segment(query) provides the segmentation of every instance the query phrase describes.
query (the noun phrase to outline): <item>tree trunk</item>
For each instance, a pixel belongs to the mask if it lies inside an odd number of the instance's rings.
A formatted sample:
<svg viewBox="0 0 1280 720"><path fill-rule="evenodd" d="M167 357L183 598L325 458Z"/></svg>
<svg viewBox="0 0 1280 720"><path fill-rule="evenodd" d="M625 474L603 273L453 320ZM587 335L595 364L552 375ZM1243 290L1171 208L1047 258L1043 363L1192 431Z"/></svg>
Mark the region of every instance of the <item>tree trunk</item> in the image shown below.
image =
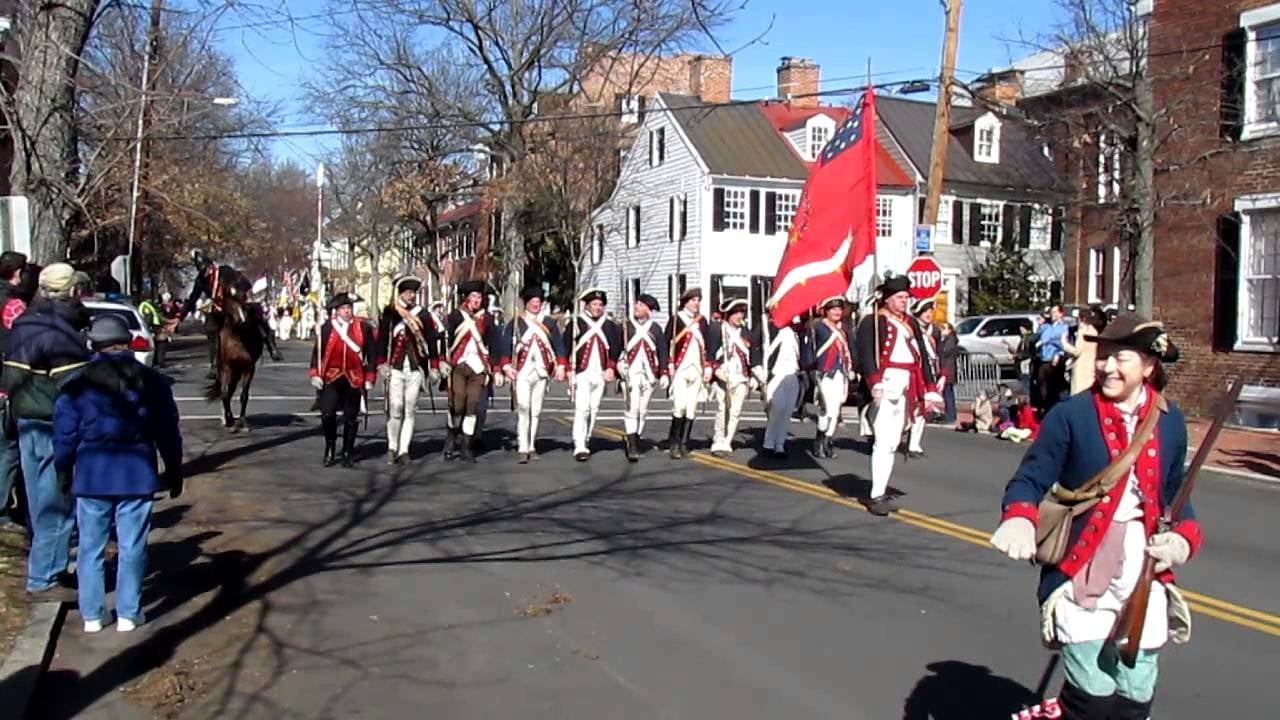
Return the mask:
<svg viewBox="0 0 1280 720"><path fill-rule="evenodd" d="M79 61L99 0L63 0L58 3L25 3L19 27L22 58L19 79L14 93L15 153L11 178L14 193L27 196L30 206L32 229L32 257L35 262L46 263L65 259L69 224L76 210L72 190L78 170L76 129L74 116L76 101L75 84Z"/></svg>
<svg viewBox="0 0 1280 720"><path fill-rule="evenodd" d="M1153 317L1154 295L1154 235L1155 215L1154 160L1155 138L1153 99L1150 80L1145 73L1138 73L1134 89L1137 114L1137 145L1134 190L1138 224L1134 254L1134 304L1138 313L1148 318Z"/></svg>

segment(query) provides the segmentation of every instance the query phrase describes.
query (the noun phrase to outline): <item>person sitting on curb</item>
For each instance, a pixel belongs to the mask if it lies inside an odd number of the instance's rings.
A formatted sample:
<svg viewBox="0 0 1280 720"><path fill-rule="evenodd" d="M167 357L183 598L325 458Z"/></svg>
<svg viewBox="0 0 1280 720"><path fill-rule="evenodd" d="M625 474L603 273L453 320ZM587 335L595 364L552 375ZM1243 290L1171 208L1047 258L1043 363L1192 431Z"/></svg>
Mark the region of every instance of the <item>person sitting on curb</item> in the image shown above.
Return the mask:
<svg viewBox="0 0 1280 720"><path fill-rule="evenodd" d="M143 622L141 588L147 573L147 539L154 494L167 489L172 499L182 494L182 445L176 404L167 378L137 361L129 348L132 333L120 317L109 313L95 319L87 335L95 353L89 364L66 379L54 407L54 462L62 492L74 497L79 533L78 574L79 606L86 634L101 631L105 614L104 556L114 522L118 549L115 602L118 632L130 632ZM163 477L157 470L157 450L164 465Z"/></svg>

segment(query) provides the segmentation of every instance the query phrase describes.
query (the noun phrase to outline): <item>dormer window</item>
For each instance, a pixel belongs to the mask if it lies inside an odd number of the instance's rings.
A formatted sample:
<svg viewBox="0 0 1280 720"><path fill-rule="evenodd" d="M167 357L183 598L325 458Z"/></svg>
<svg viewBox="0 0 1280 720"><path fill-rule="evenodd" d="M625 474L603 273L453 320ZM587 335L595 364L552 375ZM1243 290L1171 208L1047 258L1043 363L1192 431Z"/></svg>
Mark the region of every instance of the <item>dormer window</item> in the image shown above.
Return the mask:
<svg viewBox="0 0 1280 720"><path fill-rule="evenodd" d="M816 160L829 140L831 135L831 128L824 125L812 124L809 129L809 160Z"/></svg>
<svg viewBox="0 0 1280 720"><path fill-rule="evenodd" d="M974 125L974 141L973 155L975 160L979 162L995 164L999 162L1000 139L1000 122L993 115L987 114L977 120Z"/></svg>

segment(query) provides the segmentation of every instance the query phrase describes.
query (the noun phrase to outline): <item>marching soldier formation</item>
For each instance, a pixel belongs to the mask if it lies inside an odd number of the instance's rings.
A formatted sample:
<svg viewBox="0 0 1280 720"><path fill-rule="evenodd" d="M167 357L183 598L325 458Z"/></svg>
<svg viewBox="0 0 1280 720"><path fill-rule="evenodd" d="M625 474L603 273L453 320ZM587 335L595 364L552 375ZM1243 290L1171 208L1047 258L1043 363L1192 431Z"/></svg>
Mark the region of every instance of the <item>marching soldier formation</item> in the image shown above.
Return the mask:
<svg viewBox="0 0 1280 720"><path fill-rule="evenodd" d="M360 412L376 379L383 383L388 463L403 464L410 460L418 400L425 390L434 406L437 386L447 398L445 459L474 462L476 442L493 388L507 384L516 421L516 449L521 465L536 460L540 418L551 383L567 382L573 406L573 457L581 463L591 459L591 440L605 394L617 391L623 400L624 453L628 462L639 462L650 403L657 391L665 391L672 407L667 449L671 459L689 458L691 433L706 403L713 403L710 454L730 457L741 419L753 397L761 399L767 419L760 451L766 457L785 459L791 426L809 387L816 412L812 456L823 459L835 458L834 442L853 383L862 382L868 402L863 431L872 435L870 513L887 516L894 508L887 491L895 454L907 435L912 455L919 452L925 413L941 403L936 350L927 331L932 303L908 307L910 284L906 277L892 277L877 290L877 311L862 320L854 334L846 298L834 296L783 326L748 327L749 302L736 297L720 304L715 323L701 313L702 293L697 287L684 292L665 327L653 316L662 309L651 295L639 294L620 323L611 318L606 291L590 288L577 297L579 308L565 328L549 314L544 289L530 286L521 292L523 308L503 325L487 307L489 288L482 280L459 284L456 307L445 316L443 303L419 305L420 279L406 275L393 282L394 295L375 328L351 316L358 297L340 293L327 304L332 318L323 325L311 362L312 382L318 392L325 435L324 465L350 465ZM337 452L337 411L343 410L343 445Z"/></svg>

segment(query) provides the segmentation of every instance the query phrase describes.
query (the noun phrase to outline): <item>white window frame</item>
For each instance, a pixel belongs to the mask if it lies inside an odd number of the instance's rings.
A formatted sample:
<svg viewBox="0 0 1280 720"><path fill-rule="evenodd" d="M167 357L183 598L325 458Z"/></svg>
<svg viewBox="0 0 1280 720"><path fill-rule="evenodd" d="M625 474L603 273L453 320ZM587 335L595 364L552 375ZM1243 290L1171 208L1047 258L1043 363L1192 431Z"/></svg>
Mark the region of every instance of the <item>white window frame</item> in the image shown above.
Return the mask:
<svg viewBox="0 0 1280 720"><path fill-rule="evenodd" d="M1122 252L1120 246L1112 246L1111 303L1118 306L1120 299L1121 271L1121 266Z"/></svg>
<svg viewBox="0 0 1280 720"><path fill-rule="evenodd" d="M973 147L973 156L975 161L990 164L998 164L1000 159L1000 142L1001 126L999 121L990 113L977 119L974 124ZM984 134L989 134L988 138L984 139Z"/></svg>
<svg viewBox="0 0 1280 720"><path fill-rule="evenodd" d="M591 244L589 249L591 265L599 265L603 260L604 254L605 234L606 236L604 223L599 223L594 226L591 238Z"/></svg>
<svg viewBox="0 0 1280 720"><path fill-rule="evenodd" d="M809 159L815 161L817 160L822 150L830 140L832 136L832 129L824 124L815 124L810 125L808 129L807 137L809 148Z"/></svg>
<svg viewBox="0 0 1280 720"><path fill-rule="evenodd" d="M1121 142L1114 133L1102 132L1098 136L1097 173L1097 200L1099 204L1115 203L1120 199L1122 166Z"/></svg>
<svg viewBox="0 0 1280 720"><path fill-rule="evenodd" d="M1102 296L1105 291L1105 248L1091 247L1088 250L1088 267L1087 292L1088 302L1092 304L1104 302ZM1100 281L1103 287L1098 287Z"/></svg>
<svg viewBox="0 0 1280 720"><path fill-rule="evenodd" d="M778 234L789 234L797 210L800 192L778 191L775 198L775 229Z"/></svg>
<svg viewBox="0 0 1280 720"><path fill-rule="evenodd" d="M1052 210L1050 206L1037 204L1033 206L1029 245L1030 249L1048 250L1052 243Z"/></svg>
<svg viewBox="0 0 1280 720"><path fill-rule="evenodd" d="M1246 31L1245 60L1244 103L1243 113L1244 123L1241 139L1245 141L1265 137L1280 135L1280 116L1275 120L1258 122L1254 120L1258 105L1256 84L1259 80L1256 65L1257 32L1259 28L1280 22L1280 3L1278 3L1240 13L1239 26Z"/></svg>
<svg viewBox="0 0 1280 720"><path fill-rule="evenodd" d="M1252 232L1254 215L1263 212L1280 212L1280 193L1267 193L1236 198L1234 208L1241 216L1240 239L1240 251L1238 255L1238 273L1236 335L1233 349L1240 351L1265 352L1275 353L1280 352L1280 336L1248 336L1253 309L1249 301L1249 285L1251 281L1280 280L1280 267L1276 268L1276 274L1252 276L1248 273L1255 251Z"/></svg>
<svg viewBox="0 0 1280 720"><path fill-rule="evenodd" d="M725 187L723 195L723 204L722 208L724 227L724 231L746 231L748 227L749 211L749 190L745 188Z"/></svg>
<svg viewBox="0 0 1280 720"><path fill-rule="evenodd" d="M640 235L642 230L641 215L641 207L638 203L627 207L627 217L626 221L627 235L627 248L634 248L639 246L641 239Z"/></svg>
<svg viewBox="0 0 1280 720"><path fill-rule="evenodd" d="M619 111L620 115L620 122L624 124L635 124L639 122L640 118L640 95L627 95L621 98Z"/></svg>
<svg viewBox="0 0 1280 720"><path fill-rule="evenodd" d="M995 202L979 201L980 215L980 247L993 247L1001 241L1003 226L1003 203ZM994 220L987 218L988 211L995 211ZM993 237L988 237L989 230L993 232Z"/></svg>
<svg viewBox="0 0 1280 720"><path fill-rule="evenodd" d="M885 196L876 196L876 238L891 238L893 235L893 198Z"/></svg>
<svg viewBox="0 0 1280 720"><path fill-rule="evenodd" d="M950 196L941 196L939 200L937 219L934 225L934 244L953 244L953 238L951 228L954 198Z"/></svg>

